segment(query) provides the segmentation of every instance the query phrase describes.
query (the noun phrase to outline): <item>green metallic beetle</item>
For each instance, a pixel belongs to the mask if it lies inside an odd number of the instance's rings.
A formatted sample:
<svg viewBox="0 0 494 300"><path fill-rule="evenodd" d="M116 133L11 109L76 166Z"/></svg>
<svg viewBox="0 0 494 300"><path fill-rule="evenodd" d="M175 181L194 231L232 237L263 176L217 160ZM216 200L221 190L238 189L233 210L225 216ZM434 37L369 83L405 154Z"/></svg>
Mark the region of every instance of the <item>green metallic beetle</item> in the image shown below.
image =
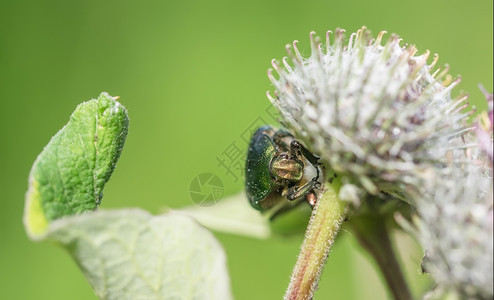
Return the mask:
<svg viewBox="0 0 494 300"><path fill-rule="evenodd" d="M322 170L317 158L304 147L286 130L282 129L278 130L268 125L258 128L252 136L248 150L246 164L246 193L251 205L257 210L264 211L282 203L292 206L300 203L305 197L313 207L316 202L321 184L318 180Z"/></svg>

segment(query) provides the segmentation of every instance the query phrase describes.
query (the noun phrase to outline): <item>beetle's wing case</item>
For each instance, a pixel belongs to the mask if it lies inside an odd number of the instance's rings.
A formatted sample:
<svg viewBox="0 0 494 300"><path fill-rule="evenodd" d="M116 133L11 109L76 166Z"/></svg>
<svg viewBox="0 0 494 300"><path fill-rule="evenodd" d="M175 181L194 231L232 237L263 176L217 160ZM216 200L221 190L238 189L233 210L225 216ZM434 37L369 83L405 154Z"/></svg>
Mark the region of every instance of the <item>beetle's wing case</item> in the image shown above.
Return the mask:
<svg viewBox="0 0 494 300"><path fill-rule="evenodd" d="M269 168L271 161L276 154L276 149L271 137L274 132L273 128L269 126L261 126L252 136L248 149L245 173L246 183L246 191L248 199L253 207L259 210L263 210L266 208L261 202L266 199L273 189L273 183Z"/></svg>

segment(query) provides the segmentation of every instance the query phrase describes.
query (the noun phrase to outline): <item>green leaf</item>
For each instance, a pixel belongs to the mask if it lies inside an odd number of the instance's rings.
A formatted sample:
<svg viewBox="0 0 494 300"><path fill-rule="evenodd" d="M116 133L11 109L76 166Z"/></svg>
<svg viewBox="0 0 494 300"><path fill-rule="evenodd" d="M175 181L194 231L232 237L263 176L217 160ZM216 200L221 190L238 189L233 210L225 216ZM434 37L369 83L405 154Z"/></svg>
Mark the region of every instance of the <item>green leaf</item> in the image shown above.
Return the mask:
<svg viewBox="0 0 494 300"><path fill-rule="evenodd" d="M292 209L277 216L271 221L269 213L263 214L256 210L250 205L245 192L241 192L220 201L215 205L211 207L203 207L195 205L182 208L176 211L193 218L202 225L212 230L262 239L266 239L272 236L282 236L303 235L306 229L312 210L308 203L303 203Z"/></svg>
<svg viewBox="0 0 494 300"><path fill-rule="evenodd" d="M50 222L64 216L77 214L97 208L101 202L103 187L110 177L114 169L124 144L128 129L128 118L126 109L112 97L106 93L102 93L98 99L85 102L79 105L71 116L69 122L55 135L37 158L31 170L29 178L29 187L27 192L24 216L24 223L27 231L31 238L35 238L46 230Z"/></svg>
<svg viewBox="0 0 494 300"><path fill-rule="evenodd" d="M94 212L100 203L104 185L109 179L122 150L128 130L128 117L124 107L104 92L98 99L83 103L77 107L66 126L55 135L38 157L31 170L25 208L24 221L26 229L32 239L40 241L51 241L59 244L71 254L94 289L96 294L102 299L232 299L224 251L212 234L186 216L171 213L159 216L153 216L139 209L131 209Z"/></svg>
<svg viewBox="0 0 494 300"><path fill-rule="evenodd" d="M268 219L250 206L244 192L235 195L222 200L211 207L203 207L196 205L181 208L175 212L190 216L202 225L213 230L263 239L267 238L271 235L271 231Z"/></svg>
<svg viewBox="0 0 494 300"><path fill-rule="evenodd" d="M126 209L124 210L104 210L60 219L51 223L43 239L51 240L59 243L69 251L101 299L135 300L142 299L231 299L230 285L226 265L225 255L222 248L211 233L186 216L173 213L157 216L153 216L146 212L138 209Z"/></svg>

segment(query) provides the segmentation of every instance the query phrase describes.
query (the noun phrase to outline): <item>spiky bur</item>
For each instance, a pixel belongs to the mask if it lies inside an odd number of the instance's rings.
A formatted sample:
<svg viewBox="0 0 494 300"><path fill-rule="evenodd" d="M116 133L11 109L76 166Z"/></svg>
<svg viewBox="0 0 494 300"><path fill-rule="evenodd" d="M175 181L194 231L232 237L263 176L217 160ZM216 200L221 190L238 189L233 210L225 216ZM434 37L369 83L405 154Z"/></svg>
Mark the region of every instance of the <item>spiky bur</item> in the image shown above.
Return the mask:
<svg viewBox="0 0 494 300"><path fill-rule="evenodd" d="M490 106L489 117L484 113L479 116L475 135L468 135L463 138L479 144L479 148L473 148L466 151L452 150L448 153L449 163L445 168L431 170L428 177L429 187L430 192L417 199L417 208L419 217L415 221L418 228L418 237L426 251L423 264L424 271L431 273L437 284L435 289L430 295L432 299L446 293L459 295L461 299L492 299L494 295L493 288L493 192L492 169L492 94L486 94ZM457 139L455 142L461 145L465 141Z"/></svg>
<svg viewBox="0 0 494 300"><path fill-rule="evenodd" d="M448 158L452 151L456 153L472 147L476 143L454 143L475 128L467 126L466 119L470 113L465 111L468 95L462 94L455 98L451 98L451 91L461 80L453 80L446 67L442 70L433 68L438 60L437 54L429 64L429 50L419 56L414 45L402 45L398 36L392 34L387 42L381 43L385 32L380 32L376 39L372 39L368 30L364 27L351 35L348 44L344 43L344 30L336 30L334 36L328 31L324 45L313 31L310 36L311 56L303 57L297 47L297 41L286 47L289 56L282 59L282 64L275 60L271 63L279 76L274 76L270 68L268 75L276 89L273 97L268 91L268 97L281 114L283 123L310 151L320 156L325 168L336 172L343 184L339 192L339 200L352 202L354 209L371 198L400 199L414 205L421 205L425 195L432 194L431 183L449 175L451 162ZM302 299L311 297L313 290L309 293L287 298ZM412 295L405 293L403 295L393 294L398 299L410 299ZM319 268L324 264L325 257L319 261ZM300 276L295 270L292 279ZM432 171L435 180L429 180ZM401 276L401 271L396 269L397 276ZM286 295L292 295L290 287ZM311 235L308 228L306 238ZM381 257L389 256L384 253Z"/></svg>
<svg viewBox="0 0 494 300"><path fill-rule="evenodd" d="M492 136L494 120L493 114L494 108L494 100L493 94L486 91L482 85L479 86L485 96L488 106L488 112L483 112L478 116L476 125L475 130L479 145L481 149L490 161L492 168L492 163L494 159Z"/></svg>
<svg viewBox="0 0 494 300"><path fill-rule="evenodd" d="M468 114L461 112L468 95L462 95L452 100L450 92L461 80L454 80L447 74L448 68L433 71L438 55L428 65L429 51L417 56L417 50L414 46L400 45L401 40L394 34L382 45L384 31L380 32L376 39L371 39L369 32L364 27L350 36L348 44L344 44L344 30L337 29L331 42L331 31L326 34L326 41L323 45L313 31L310 35L311 56L303 58L294 41L293 46L286 46L289 58L283 58L283 66L275 60L271 63L279 76L278 80L269 69L268 75L276 89L273 98L268 91L268 97L281 114L285 125L314 153L320 155L324 163L344 178L344 184L340 193L343 199L357 201L363 193L378 195L383 192L407 201L420 189L421 183L418 175L424 166L440 160L448 147L448 139L464 134L467 129L463 121ZM432 147L439 144L444 145L444 149Z"/></svg>

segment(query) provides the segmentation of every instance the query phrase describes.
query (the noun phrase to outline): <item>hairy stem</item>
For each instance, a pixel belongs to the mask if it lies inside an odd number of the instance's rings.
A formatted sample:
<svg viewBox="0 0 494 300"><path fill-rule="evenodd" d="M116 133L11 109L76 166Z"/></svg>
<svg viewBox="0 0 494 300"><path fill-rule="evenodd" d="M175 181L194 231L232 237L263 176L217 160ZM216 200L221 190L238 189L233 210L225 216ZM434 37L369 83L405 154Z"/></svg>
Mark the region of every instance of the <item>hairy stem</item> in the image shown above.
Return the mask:
<svg viewBox="0 0 494 300"><path fill-rule="evenodd" d="M385 216L378 214L365 214L367 215L358 216L352 219L348 224L350 228L354 233L361 246L369 252L372 256L381 270L388 285L393 295L395 300L409 300L413 299L412 295L407 284L391 242Z"/></svg>
<svg viewBox="0 0 494 300"><path fill-rule="evenodd" d="M332 185L328 184L325 190L313 209L312 215L308 226L298 259L294 268L289 286L285 295L285 299L293 300L298 299L311 299L314 292L317 288L318 281L320 276L330 249L337 234L341 224L344 219L345 204L338 199L338 191L341 183L335 180Z"/></svg>

